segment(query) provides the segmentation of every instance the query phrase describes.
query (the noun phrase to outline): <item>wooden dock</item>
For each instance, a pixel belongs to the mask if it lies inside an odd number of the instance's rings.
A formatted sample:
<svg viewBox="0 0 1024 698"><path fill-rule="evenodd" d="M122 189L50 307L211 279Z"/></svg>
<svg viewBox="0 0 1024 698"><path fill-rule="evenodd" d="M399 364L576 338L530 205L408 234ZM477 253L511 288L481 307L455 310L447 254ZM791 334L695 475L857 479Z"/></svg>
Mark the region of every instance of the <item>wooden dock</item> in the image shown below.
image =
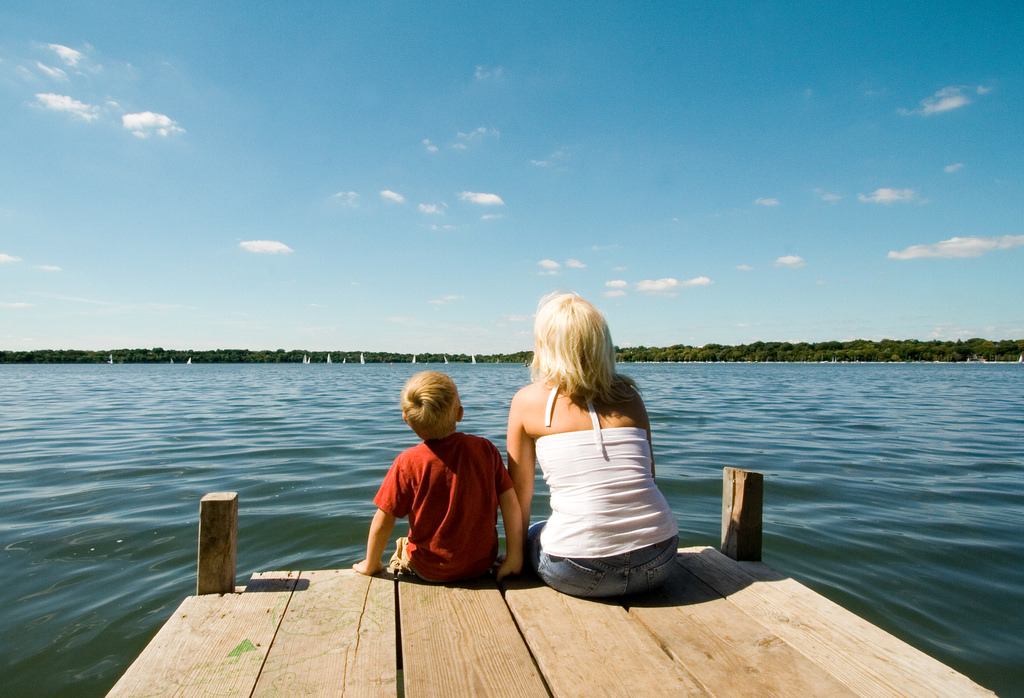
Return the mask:
<svg viewBox="0 0 1024 698"><path fill-rule="evenodd" d="M370 578L346 569L256 573L243 590L187 597L108 695L113 696L437 696L731 696L993 696L989 690L759 561L737 561L707 546L680 549L666 588L651 594L614 600L583 600L558 593L532 577L511 578L500 587L489 577L467 583L434 585L385 574Z"/></svg>

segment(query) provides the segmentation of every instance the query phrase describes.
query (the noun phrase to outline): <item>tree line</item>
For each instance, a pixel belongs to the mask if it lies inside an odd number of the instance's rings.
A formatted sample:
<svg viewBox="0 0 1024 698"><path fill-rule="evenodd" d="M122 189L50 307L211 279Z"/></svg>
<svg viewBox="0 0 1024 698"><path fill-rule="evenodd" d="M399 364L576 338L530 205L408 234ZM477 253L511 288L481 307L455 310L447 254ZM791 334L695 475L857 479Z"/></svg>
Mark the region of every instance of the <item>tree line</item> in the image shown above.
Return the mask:
<svg viewBox="0 0 1024 698"><path fill-rule="evenodd" d="M740 345L709 344L699 347L676 345L665 347L641 347L615 348L619 362L966 362L970 361L1017 362L1024 354L1024 340L1008 340L994 341L975 338L955 341L884 340L878 341L862 340L810 343L762 342ZM416 363L471 363L474 359L479 363L530 363L533 351L483 355L424 353L419 354L364 351L337 351L221 349L200 351L152 349L0 351L0 363L17 364L132 363L261 363L325 363L330 355L332 363L359 363L361 359L367 363L411 363L415 355Z"/></svg>
<svg viewBox="0 0 1024 698"><path fill-rule="evenodd" d="M765 342L732 346L711 343L700 347L680 345L658 348L639 347L618 349L618 360L626 362L898 362L966 362L970 361L1015 362L1024 354L1024 340L1010 340L994 341L975 338L955 341L883 340L879 341L857 340L842 342L836 341L813 343Z"/></svg>
<svg viewBox="0 0 1024 698"><path fill-rule="evenodd" d="M202 363L302 363L308 359L309 363L326 363L329 355L332 363L394 363L410 363L415 358L417 363L471 363L474 359L479 363L512 362L521 363L532 359L532 352L480 355L428 353L417 354L370 351L338 351L222 349L208 350L170 350L157 347L148 349L80 350L46 350L0 351L0 363L45 364L116 363Z"/></svg>

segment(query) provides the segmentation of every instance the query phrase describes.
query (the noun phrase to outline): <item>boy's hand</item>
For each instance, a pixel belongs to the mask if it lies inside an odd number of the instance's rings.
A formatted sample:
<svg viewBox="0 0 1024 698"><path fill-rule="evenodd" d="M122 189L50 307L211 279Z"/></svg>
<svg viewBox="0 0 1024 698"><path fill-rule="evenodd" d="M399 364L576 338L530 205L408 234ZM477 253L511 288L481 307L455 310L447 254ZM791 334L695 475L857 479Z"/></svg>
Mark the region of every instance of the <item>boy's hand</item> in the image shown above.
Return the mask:
<svg viewBox="0 0 1024 698"><path fill-rule="evenodd" d="M499 558L500 564L496 574L496 580L499 582L509 575L517 575L521 572L523 559L521 554L506 555L503 560Z"/></svg>
<svg viewBox="0 0 1024 698"><path fill-rule="evenodd" d="M368 559L365 559L353 565L353 569L357 572L364 575L371 576L380 572L383 570L383 566L379 559L375 562Z"/></svg>

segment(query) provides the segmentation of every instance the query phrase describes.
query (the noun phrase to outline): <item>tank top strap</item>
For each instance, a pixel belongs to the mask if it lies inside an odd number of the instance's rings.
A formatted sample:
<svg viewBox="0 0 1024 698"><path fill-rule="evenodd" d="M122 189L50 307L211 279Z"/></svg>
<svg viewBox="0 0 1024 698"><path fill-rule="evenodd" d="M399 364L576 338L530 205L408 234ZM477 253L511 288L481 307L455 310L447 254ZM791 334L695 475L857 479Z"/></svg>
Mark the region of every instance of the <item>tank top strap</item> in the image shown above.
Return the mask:
<svg viewBox="0 0 1024 698"><path fill-rule="evenodd" d="M545 410L545 427L550 427L551 425L554 404L557 396L557 386L551 389Z"/></svg>
<svg viewBox="0 0 1024 698"><path fill-rule="evenodd" d="M592 401L588 400L587 405L593 427L595 438L595 445L600 453L607 458L607 455L604 444L602 430L600 424L598 415ZM545 409L545 427L550 427L551 425L553 410L558 391L558 387L553 387L550 392L547 401Z"/></svg>
<svg viewBox="0 0 1024 698"><path fill-rule="evenodd" d="M602 455L606 455L603 439L603 435L597 412L592 402L588 399L587 404L594 430L595 438L595 444Z"/></svg>

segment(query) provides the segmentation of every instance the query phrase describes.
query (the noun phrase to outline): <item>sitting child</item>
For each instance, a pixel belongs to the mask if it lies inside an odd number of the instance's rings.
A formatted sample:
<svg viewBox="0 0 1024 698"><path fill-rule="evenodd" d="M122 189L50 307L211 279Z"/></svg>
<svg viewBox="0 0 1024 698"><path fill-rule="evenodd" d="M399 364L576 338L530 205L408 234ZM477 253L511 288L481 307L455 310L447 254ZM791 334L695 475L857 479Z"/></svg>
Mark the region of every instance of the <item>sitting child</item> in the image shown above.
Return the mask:
<svg viewBox="0 0 1024 698"><path fill-rule="evenodd" d="M498 556L497 512L500 508L506 536L506 556L497 571L497 580L520 572L522 564L522 519L517 496L498 449L486 438L456 432L456 424L464 415L455 383L443 373L429 371L416 374L406 383L401 396L403 419L424 442L403 452L394 461L373 501L378 507L369 530L366 558L352 567L359 573L371 575L383 570L381 558L397 518L409 517L409 537L398 539L398 548L391 562L392 569L412 572L425 581L440 582L467 579L489 572Z"/></svg>

